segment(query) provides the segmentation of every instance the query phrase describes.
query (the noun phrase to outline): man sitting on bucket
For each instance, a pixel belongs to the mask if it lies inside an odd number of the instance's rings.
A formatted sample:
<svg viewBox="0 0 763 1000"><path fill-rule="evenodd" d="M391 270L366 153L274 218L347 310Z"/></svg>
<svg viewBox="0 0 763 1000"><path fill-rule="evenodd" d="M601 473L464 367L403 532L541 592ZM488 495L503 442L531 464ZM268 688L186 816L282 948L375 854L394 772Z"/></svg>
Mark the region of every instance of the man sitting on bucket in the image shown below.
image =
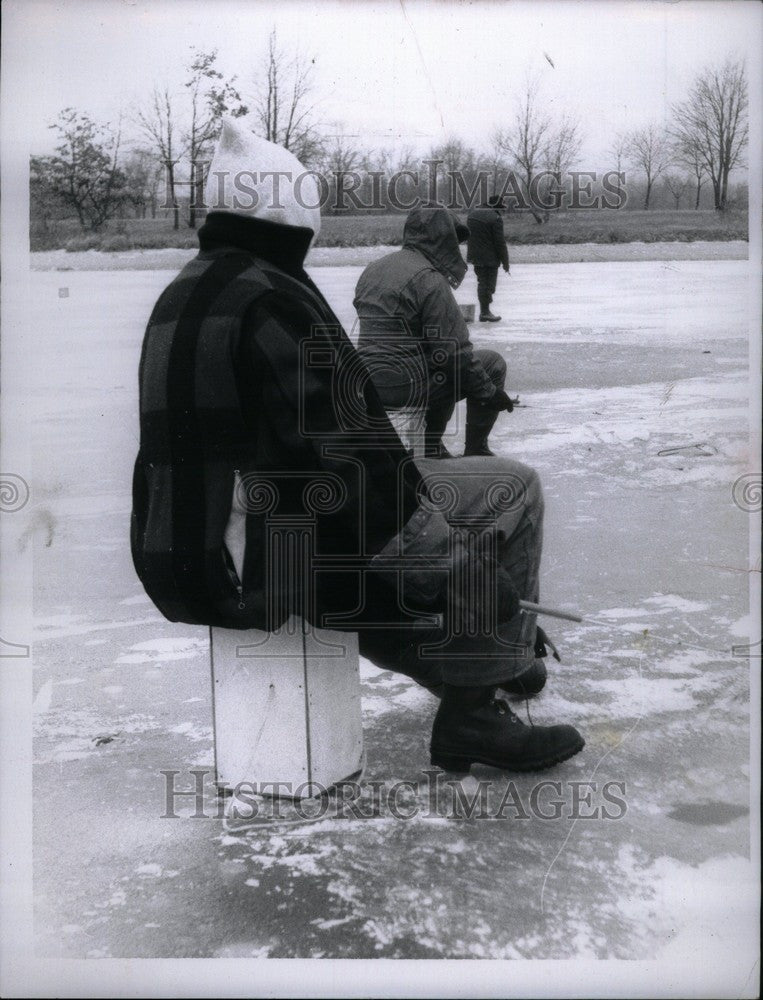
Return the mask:
<svg viewBox="0 0 763 1000"><path fill-rule="evenodd" d="M574 727L524 725L497 693L532 694L545 684L544 647L533 616L519 612L519 599L537 600L543 505L537 473L513 461L486 458L413 462L395 434L366 369L323 296L304 270L305 256L321 224L317 183L288 151L254 136L243 119L225 119L206 188L209 214L199 233L200 251L160 296L149 319L140 362L140 448L134 471L131 543L135 569L152 601L168 620L227 628L275 631L293 614L314 626L358 632L361 652L379 666L409 675L440 697L431 735L431 761L447 769L466 770L475 762L518 771L544 769L579 752L585 743Z"/></svg>
<svg viewBox="0 0 763 1000"><path fill-rule="evenodd" d="M467 399L466 437L464 455L492 456L487 439L500 411L513 409L513 402L504 390L507 363L494 350L473 350L465 320L452 293L461 283L468 269L458 246L470 233L451 211L439 206L417 208L410 212L405 223L402 248L367 265L357 284L354 303L359 317L358 350L368 367L386 410L410 407L425 409L425 453L427 457L452 458L441 439L459 399Z"/></svg>

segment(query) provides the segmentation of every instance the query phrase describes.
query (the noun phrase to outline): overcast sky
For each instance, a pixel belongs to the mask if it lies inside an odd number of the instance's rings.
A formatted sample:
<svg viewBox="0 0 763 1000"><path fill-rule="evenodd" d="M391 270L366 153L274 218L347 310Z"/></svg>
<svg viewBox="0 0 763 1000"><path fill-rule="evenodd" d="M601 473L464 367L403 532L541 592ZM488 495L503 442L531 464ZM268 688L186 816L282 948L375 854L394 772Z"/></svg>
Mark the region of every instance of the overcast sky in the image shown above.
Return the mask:
<svg viewBox="0 0 763 1000"><path fill-rule="evenodd" d="M761 6L745 0L646 2L639 0L558 0L554 2L422 0L371 3L354 0L275 2L224 0L65 0L10 0L15 11L27 74L25 114L32 152L49 152L52 138L46 126L67 104L101 119L113 118L117 109L143 100L155 82L180 83L191 45L219 49L219 65L247 91L266 50L268 33L275 25L280 45L316 57L315 76L322 120L359 136L359 145L373 147L396 141L423 150L453 134L484 148L494 127L508 124L527 70L537 74L549 109L575 111L581 119L585 141L581 165L593 169L610 166L606 152L617 130L663 119L702 66L738 52L758 64L761 50Z"/></svg>

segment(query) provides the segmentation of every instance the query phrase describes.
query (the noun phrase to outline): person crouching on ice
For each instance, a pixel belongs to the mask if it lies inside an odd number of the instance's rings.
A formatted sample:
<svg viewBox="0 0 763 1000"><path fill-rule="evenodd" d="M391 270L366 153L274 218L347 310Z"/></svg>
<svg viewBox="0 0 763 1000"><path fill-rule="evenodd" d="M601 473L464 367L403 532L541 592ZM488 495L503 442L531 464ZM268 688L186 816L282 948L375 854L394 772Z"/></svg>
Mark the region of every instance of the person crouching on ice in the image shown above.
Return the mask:
<svg viewBox="0 0 763 1000"><path fill-rule="evenodd" d="M412 209L405 222L402 248L366 266L356 286L354 303L359 319L358 350L369 368L380 397L387 411L410 406L425 409L425 455L434 458L452 458L441 439L459 399L467 399L465 455L493 456L487 439L500 411L512 411L514 405L504 390L507 364L495 350L474 350L464 319L452 291L460 285L468 269L458 246L470 233L451 211L438 206Z"/></svg>
<svg viewBox="0 0 763 1000"><path fill-rule="evenodd" d="M359 633L361 653L378 665L410 676L440 697L431 735L431 760L440 767L466 770L475 762L521 771L546 768L579 752L585 741L571 725L525 726L496 692L533 694L545 685L544 648L533 617L519 612L518 599L537 600L543 507L539 476L528 467L506 460L470 458L450 462L412 461L395 434L364 365L326 301L304 269L305 256L320 227L317 184L289 152L256 136L243 119L225 119L206 188L209 214L199 233L200 251L159 297L148 323L140 363L140 447L134 470L131 538L134 566L150 598L167 620L204 626L275 631L293 614L315 626ZM256 183L256 199L242 195L234 180L241 175ZM279 198L273 198L273 178L279 176ZM479 618L490 607L488 627Z"/></svg>

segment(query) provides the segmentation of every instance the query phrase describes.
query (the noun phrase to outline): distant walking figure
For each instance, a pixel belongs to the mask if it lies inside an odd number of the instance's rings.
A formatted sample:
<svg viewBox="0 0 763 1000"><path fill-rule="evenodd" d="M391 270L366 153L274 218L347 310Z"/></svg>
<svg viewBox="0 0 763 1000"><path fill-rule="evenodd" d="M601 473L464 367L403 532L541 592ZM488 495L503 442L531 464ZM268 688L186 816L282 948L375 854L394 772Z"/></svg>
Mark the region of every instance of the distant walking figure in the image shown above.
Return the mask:
<svg viewBox="0 0 763 1000"><path fill-rule="evenodd" d="M496 288L498 268L500 264L507 273L510 273L508 249L504 235L503 226L500 210L503 206L500 196L491 196L486 205L472 210L467 219L469 234L467 249L467 261L473 265L478 284L478 297L480 308L479 321L484 322L497 322L502 318L492 313L490 307Z"/></svg>

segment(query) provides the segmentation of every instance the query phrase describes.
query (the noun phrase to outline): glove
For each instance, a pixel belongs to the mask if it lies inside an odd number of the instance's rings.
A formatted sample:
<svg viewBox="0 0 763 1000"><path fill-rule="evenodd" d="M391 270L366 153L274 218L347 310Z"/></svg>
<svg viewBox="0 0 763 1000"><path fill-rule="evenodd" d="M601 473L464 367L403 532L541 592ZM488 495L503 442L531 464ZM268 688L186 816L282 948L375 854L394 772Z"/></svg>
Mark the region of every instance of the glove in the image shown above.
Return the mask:
<svg viewBox="0 0 763 1000"><path fill-rule="evenodd" d="M490 399L485 401L484 405L491 409L500 411L504 410L510 413L513 411L514 405L512 401L505 391L497 388L495 395Z"/></svg>
<svg viewBox="0 0 763 1000"><path fill-rule="evenodd" d="M508 274L510 274L510 269L508 265L503 265L503 270Z"/></svg>
<svg viewBox="0 0 763 1000"><path fill-rule="evenodd" d="M464 564L458 579L467 583L462 592L450 591L449 598L450 608L454 618L453 625L463 630L479 630L509 621L520 612L520 596L508 572L495 557L487 543L487 538L483 538L456 556Z"/></svg>
<svg viewBox="0 0 763 1000"><path fill-rule="evenodd" d="M484 625L485 615L494 616L498 623L509 621L519 612L519 595L509 574L494 554L494 547L484 535L467 545L459 535L454 538L452 530L442 512L418 508L399 534L392 539L383 550L372 558L370 565L386 584L396 590L402 585L406 600L410 607L422 611L444 613L447 609L452 615L452 627L469 630ZM489 583L490 601L495 601L495 610L485 606L485 588ZM448 572L448 564L453 571L460 563L460 573ZM455 580L462 581L456 590L451 590ZM405 568L405 559L410 559L410 568Z"/></svg>

